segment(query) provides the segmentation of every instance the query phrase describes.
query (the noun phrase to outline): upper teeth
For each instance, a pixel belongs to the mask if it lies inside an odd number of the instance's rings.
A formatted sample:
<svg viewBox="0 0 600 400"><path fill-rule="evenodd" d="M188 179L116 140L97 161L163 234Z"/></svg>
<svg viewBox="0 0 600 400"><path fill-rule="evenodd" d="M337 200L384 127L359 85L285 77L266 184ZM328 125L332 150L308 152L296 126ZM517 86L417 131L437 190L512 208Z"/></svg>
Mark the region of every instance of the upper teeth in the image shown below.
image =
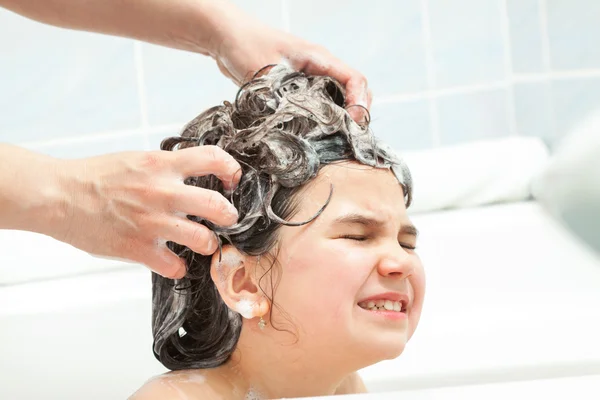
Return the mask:
<svg viewBox="0 0 600 400"><path fill-rule="evenodd" d="M380 300L374 300L372 301L360 302L359 305L362 308L370 310L381 310L394 311L398 312L402 310L402 301Z"/></svg>

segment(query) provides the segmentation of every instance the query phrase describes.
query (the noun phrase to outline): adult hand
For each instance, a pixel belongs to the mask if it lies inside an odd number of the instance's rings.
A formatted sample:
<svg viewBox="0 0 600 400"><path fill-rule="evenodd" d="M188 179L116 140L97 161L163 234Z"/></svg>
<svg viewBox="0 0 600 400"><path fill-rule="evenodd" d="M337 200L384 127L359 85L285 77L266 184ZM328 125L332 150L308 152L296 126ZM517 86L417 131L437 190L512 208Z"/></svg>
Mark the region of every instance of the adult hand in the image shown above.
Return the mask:
<svg viewBox="0 0 600 400"><path fill-rule="evenodd" d="M166 247L166 242L171 241L187 246L195 252L207 255L213 254L217 248L216 237L207 227L186 219L186 214L205 218L219 225L228 226L237 222L238 215L236 210L226 198L218 192L183 184L183 179L193 176L215 175L222 181L226 189L232 190L239 182L241 175L240 165L228 154L214 145L182 149L174 152L163 151L119 153L78 160L60 160L57 170L59 186L59 212L54 215L48 234L53 237L94 255L123 259L141 263L165 277L182 278L186 271L184 262Z"/></svg>
<svg viewBox="0 0 600 400"><path fill-rule="evenodd" d="M222 73L235 83L241 85L252 77L255 73L266 65L287 62L295 69L314 75L328 75L338 80L346 89L346 106L357 105L370 109L372 99L372 94L367 84L367 79L359 72L351 68L335 57L323 47L306 41L287 33L270 28L249 16L240 12L236 9L230 8L228 13L229 23L222 24L225 28L215 32L214 47L213 54ZM352 107L347 110L357 122L365 116L360 107Z"/></svg>

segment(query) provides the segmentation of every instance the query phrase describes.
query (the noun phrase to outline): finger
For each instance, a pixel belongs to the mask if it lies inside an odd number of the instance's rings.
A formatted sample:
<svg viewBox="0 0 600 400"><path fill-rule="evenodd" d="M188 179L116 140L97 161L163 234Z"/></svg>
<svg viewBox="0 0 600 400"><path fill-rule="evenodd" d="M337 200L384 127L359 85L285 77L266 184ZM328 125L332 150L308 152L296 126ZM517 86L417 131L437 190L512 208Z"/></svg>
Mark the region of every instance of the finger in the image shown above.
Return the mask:
<svg viewBox="0 0 600 400"><path fill-rule="evenodd" d="M211 255L218 249L218 244L214 233L205 226L189 220L185 218L175 217L168 226L165 226L162 233L165 239L188 247L194 252L205 255Z"/></svg>
<svg viewBox="0 0 600 400"><path fill-rule="evenodd" d="M144 257L141 261L150 269L163 277L171 279L180 279L184 277L186 273L186 269L184 261L170 250L165 244L162 244L157 248L150 249L144 253Z"/></svg>
<svg viewBox="0 0 600 400"><path fill-rule="evenodd" d="M355 105L362 106L369 109L369 105L368 96L369 90L367 81L365 77L358 73L354 73L351 77L346 84L346 105Z"/></svg>
<svg viewBox="0 0 600 400"><path fill-rule="evenodd" d="M220 226L229 226L238 222L238 211L223 195L216 191L187 185L180 185L180 188L173 192L170 203L175 210L174 210L206 219Z"/></svg>
<svg viewBox="0 0 600 400"><path fill-rule="evenodd" d="M257 78L261 77L267 74L274 68L276 64L270 64L258 70L253 76L254 79Z"/></svg>
<svg viewBox="0 0 600 400"><path fill-rule="evenodd" d="M366 77L349 67L341 61L330 55L327 54L321 57L313 56L307 57L299 63L298 67L303 71L309 74L331 76L340 82L346 88L346 106L353 105L358 105L369 109L370 105L368 98L368 83ZM357 114L354 110L352 116L358 123L363 113Z"/></svg>
<svg viewBox="0 0 600 400"><path fill-rule="evenodd" d="M368 126L370 122L370 116L369 112L366 108L356 105L352 105L346 108L348 113L354 121L358 124L363 127Z"/></svg>
<svg viewBox="0 0 600 400"><path fill-rule="evenodd" d="M216 61L219 69L222 74L226 77L232 81L237 85L241 84L240 83L230 72L227 68L218 57Z"/></svg>
<svg viewBox="0 0 600 400"><path fill-rule="evenodd" d="M360 125L365 126L369 125L371 121L371 117L369 112L372 102L372 97L373 97L371 89L368 89L367 94L367 105L365 109L361 106L357 105L353 106L351 105L346 109L354 121L355 121Z"/></svg>
<svg viewBox="0 0 600 400"><path fill-rule="evenodd" d="M237 185L241 177L241 166L232 156L219 147L206 145L197 147L186 148L173 153L175 155L174 166L185 178L192 176L216 175L223 183L226 190L233 190Z"/></svg>
<svg viewBox="0 0 600 400"><path fill-rule="evenodd" d="M322 50L325 54L314 53L299 59L291 63L294 67L308 74L317 75L323 75L330 76L339 81L345 87L352 77L353 70L340 60L327 53L326 50Z"/></svg>

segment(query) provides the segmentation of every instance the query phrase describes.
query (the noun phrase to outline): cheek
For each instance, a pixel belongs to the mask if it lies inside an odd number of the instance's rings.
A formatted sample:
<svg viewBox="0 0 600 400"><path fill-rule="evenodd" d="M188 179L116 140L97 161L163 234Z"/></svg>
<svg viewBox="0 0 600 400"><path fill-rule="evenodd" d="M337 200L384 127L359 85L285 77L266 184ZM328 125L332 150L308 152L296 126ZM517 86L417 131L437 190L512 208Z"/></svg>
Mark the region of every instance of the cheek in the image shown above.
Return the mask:
<svg viewBox="0 0 600 400"><path fill-rule="evenodd" d="M300 318L305 317L310 318L315 323L315 318L331 321L343 318L352 311L358 293L372 271L373 261L373 256L359 249L353 249L336 240L332 240L320 245L314 245L302 252L297 251L289 255L286 263L282 265L283 271L279 288L289 306L288 312L294 317Z"/></svg>
<svg viewBox="0 0 600 400"><path fill-rule="evenodd" d="M409 279L413 293L413 303L410 316L409 315L410 327L409 337L412 336L418 325L420 318L424 301L426 281L424 270L422 264L420 264L415 269L412 276Z"/></svg>

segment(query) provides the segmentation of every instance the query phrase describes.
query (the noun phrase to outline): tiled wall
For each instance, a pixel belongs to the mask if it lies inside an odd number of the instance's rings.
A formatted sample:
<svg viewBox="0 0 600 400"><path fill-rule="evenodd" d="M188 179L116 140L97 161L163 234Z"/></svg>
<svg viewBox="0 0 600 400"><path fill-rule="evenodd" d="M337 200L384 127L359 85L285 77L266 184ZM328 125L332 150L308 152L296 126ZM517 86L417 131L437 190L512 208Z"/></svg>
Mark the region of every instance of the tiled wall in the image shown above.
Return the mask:
<svg viewBox="0 0 600 400"><path fill-rule="evenodd" d="M373 2L321 0L237 0L238 5L270 24L326 46L335 54L366 74L376 97L372 112L374 131L399 149L421 149L452 144L482 138L516 135L537 135L551 143L600 102L600 3L596 0L378 0ZM220 74L213 61L202 56L112 37L51 28L0 9L0 141L15 143L61 157L76 157L122 150L157 149L161 138L177 133L183 124L207 107L234 97L237 88Z"/></svg>

